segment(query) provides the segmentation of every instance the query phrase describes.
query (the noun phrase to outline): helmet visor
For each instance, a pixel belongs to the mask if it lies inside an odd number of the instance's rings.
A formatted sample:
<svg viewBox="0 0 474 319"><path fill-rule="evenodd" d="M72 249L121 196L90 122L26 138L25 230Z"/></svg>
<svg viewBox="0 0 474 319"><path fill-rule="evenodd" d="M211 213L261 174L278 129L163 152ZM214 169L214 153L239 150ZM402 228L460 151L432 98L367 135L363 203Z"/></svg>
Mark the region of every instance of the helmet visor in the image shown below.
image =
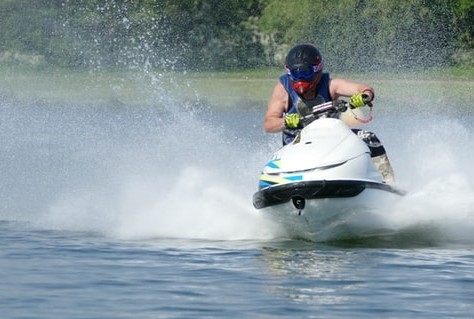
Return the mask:
<svg viewBox="0 0 474 319"><path fill-rule="evenodd" d="M322 63L318 63L320 64L302 67L298 67L292 68L286 67L287 73L287 74L292 81L311 81L322 69Z"/></svg>

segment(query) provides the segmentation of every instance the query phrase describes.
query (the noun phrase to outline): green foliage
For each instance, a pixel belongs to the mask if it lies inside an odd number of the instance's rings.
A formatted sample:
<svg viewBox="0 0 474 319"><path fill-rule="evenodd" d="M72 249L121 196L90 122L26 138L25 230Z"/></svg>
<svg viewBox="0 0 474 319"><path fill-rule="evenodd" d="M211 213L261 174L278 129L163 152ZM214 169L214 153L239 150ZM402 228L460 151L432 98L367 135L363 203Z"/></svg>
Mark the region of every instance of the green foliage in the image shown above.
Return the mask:
<svg viewBox="0 0 474 319"><path fill-rule="evenodd" d="M0 0L1 18L0 25L4 31L0 39L4 51L14 51L33 54L42 54L49 64L71 67L159 67L167 69L225 69L253 67L261 63L263 49L247 22L250 16L259 16L263 0L247 0L238 2L231 0L155 0L139 0L135 1L119 0L34 0ZM19 20L25 20L29 23L19 24Z"/></svg>
<svg viewBox="0 0 474 319"><path fill-rule="evenodd" d="M470 0L454 0L455 22L455 26L457 27L458 35L456 44L457 44L454 57L456 62L459 64L470 65L474 65L474 1Z"/></svg>
<svg viewBox="0 0 474 319"><path fill-rule="evenodd" d="M337 0L161 0L0 0L0 42L1 46L0 61L12 62L16 53L43 57L38 60L54 66L90 68L159 68L167 70L223 70L242 69L281 64L288 49L298 42L311 42L317 45L325 57L328 67L340 71L422 69L459 64L474 64L474 0Z"/></svg>
<svg viewBox="0 0 474 319"><path fill-rule="evenodd" d="M453 14L448 0L427 1L423 0L404 1L382 0L342 0L336 1L322 0L318 1L300 0L291 2L292 9L282 0L272 0L264 11L260 21L261 27L267 30L278 30L274 45L306 41L314 43L321 49L329 65L342 70L363 70L421 68L450 64L454 44L452 40L455 34L452 22ZM272 23L272 17L277 15L282 16ZM287 5L287 10L277 11Z"/></svg>

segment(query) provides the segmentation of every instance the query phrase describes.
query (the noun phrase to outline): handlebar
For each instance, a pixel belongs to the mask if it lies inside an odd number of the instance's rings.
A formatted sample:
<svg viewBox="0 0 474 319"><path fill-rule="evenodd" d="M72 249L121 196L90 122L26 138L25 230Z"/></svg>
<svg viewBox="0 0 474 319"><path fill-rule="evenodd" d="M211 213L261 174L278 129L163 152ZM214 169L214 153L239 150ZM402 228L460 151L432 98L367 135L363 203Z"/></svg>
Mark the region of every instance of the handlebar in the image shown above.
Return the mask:
<svg viewBox="0 0 474 319"><path fill-rule="evenodd" d="M300 115L303 126L305 126L318 119L324 116L327 117L335 113L340 113L344 112L348 109L355 109L349 103L349 102L344 100L338 99L338 100L327 102L314 106L311 110L306 106L298 105L298 112ZM354 118L360 122L364 123L367 121L359 119L354 113ZM369 122L372 118L370 114L369 114ZM369 104L370 110L371 112L372 108Z"/></svg>
<svg viewBox="0 0 474 319"><path fill-rule="evenodd" d="M324 115L328 116L332 113L345 112L349 105L347 101L341 100L332 101L323 103L315 106L311 109L305 105L298 105L298 112L301 118L303 125L305 126L317 119L318 119Z"/></svg>
<svg viewBox="0 0 474 319"><path fill-rule="evenodd" d="M314 106L312 111L314 115L316 115L324 113L330 111L341 112L345 112L349 106L348 102L344 100L335 100L337 101L332 101L328 102L315 106Z"/></svg>

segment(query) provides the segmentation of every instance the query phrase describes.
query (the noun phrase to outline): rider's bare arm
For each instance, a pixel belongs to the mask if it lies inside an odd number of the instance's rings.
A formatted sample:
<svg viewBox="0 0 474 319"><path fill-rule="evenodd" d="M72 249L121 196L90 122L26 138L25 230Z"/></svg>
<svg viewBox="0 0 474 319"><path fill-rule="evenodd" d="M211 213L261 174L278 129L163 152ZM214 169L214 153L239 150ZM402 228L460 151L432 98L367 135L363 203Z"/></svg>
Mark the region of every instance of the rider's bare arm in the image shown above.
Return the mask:
<svg viewBox="0 0 474 319"><path fill-rule="evenodd" d="M269 133L280 132L285 128L283 114L287 111L288 103L289 96L282 84L280 82L275 85L272 94L268 103L267 110L264 120L264 128L265 132Z"/></svg>
<svg viewBox="0 0 474 319"><path fill-rule="evenodd" d="M332 78L330 84L330 88L329 86L331 96L334 100L340 97L350 97L357 93L365 93L370 95L372 100L374 96L374 92L373 88L368 85L364 83L354 82L347 80L339 78Z"/></svg>

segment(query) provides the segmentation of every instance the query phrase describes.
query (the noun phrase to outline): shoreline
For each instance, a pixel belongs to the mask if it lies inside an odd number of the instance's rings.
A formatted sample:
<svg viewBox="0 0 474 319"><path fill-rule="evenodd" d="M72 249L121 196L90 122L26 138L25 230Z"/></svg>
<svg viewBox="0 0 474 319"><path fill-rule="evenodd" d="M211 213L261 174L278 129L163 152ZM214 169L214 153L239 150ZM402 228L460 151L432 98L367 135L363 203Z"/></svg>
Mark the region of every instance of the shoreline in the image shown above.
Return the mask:
<svg viewBox="0 0 474 319"><path fill-rule="evenodd" d="M166 73L157 70L93 71L74 71L62 69L50 69L38 70L0 66L3 75L0 79L0 96L14 99L24 103L32 103L39 101L49 103L66 104L129 105L154 106L156 101L166 97L179 103L199 103L215 107L224 105L239 107L265 106L273 88L282 72L279 68L234 72L184 73L186 72ZM366 82L377 89L379 97L398 95L412 96L421 94L440 99L446 90L456 90L468 100L474 100L474 78L449 75L444 76L440 71L429 72L394 74L385 73L343 74L331 73L335 77L342 77L356 81Z"/></svg>

